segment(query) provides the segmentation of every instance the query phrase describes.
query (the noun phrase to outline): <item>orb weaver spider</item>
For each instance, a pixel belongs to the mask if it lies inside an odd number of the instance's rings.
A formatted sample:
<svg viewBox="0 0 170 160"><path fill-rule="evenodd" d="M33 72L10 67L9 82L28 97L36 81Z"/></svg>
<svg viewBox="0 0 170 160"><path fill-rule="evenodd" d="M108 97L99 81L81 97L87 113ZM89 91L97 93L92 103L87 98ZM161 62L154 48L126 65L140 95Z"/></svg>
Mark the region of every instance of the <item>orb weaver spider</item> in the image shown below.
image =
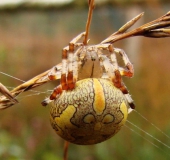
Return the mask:
<svg viewBox="0 0 170 160"><path fill-rule="evenodd" d="M50 97L45 99L42 103L44 106L51 102L53 104L50 108L50 116L51 124L57 134L67 141L65 146L64 155L64 159L67 159L68 142L85 145L99 143L110 138L119 131L125 122L128 114L135 108L133 101L127 89L122 80L122 76L132 77L134 73L133 66L125 52L121 49L113 47L113 43L119 40L135 36L142 36L158 38L163 37L170 37L170 30L162 27L170 27L170 12L159 18L140 27L129 32L126 32L131 26L143 16L143 12L128 22L116 32L98 44L96 45L88 45L88 37L90 24L94 7L94 0L89 0L89 13L86 26L86 32L81 33L72 40L67 47L64 48L62 54L62 62L51 69L41 74L22 84L11 91L8 91L4 85L0 84L0 92L5 95L0 97L0 109L4 109L18 103L16 96L21 93L53 80L60 79L60 85L55 88ZM125 67L120 67L117 61L116 54L120 55L124 61ZM83 38L84 38L83 43L78 41ZM102 52L106 49L107 53Z"/></svg>

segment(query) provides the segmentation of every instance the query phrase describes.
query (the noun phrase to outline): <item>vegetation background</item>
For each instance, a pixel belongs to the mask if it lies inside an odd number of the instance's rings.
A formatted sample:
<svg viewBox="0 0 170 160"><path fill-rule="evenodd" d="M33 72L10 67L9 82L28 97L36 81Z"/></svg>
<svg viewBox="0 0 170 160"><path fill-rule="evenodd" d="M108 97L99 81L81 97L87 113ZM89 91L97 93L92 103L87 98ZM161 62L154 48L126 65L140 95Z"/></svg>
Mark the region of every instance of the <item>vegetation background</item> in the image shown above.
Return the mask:
<svg viewBox="0 0 170 160"><path fill-rule="evenodd" d="M61 6L55 5L28 5L6 6L0 8L0 71L26 81L44 71L47 70L61 61L61 52L62 48L68 45L69 41L85 29L88 10L87 1L81 1L77 0ZM51 90L57 85L57 81L38 88L37 90L44 92L45 94L34 95L31 93L22 94L19 98L20 103L6 110L0 111L0 160L61 160L63 153L63 141L52 129L49 122L49 107L45 108L41 106L41 101L50 94L49 90ZM129 89L136 104L136 110L168 135L170 135L170 73L170 38L160 39L153 39L140 37L136 37L116 42L113 46L124 49L127 54L134 65L135 71L135 76L131 79L123 78ZM109 140L100 144L89 146L82 146L71 144L69 150L69 160L109 160L113 159L124 160L137 159L142 160L159 159L164 160L169 159L170 155L169 148L159 143L154 139L150 138L139 129L137 134L130 130L132 127L128 122L124 128L115 136ZM123 1L101 1L97 3L94 13L90 33L90 44L97 44L114 32L126 22L144 10L145 14L137 25L138 26L157 18L169 11L170 5L170 1L139 1L135 0ZM143 119L135 112L129 115L128 120L134 123L140 128L148 132L153 136L170 146L170 139L157 130L148 122ZM23 82L19 81L4 75L0 73L0 82L9 87L15 87ZM153 142L158 148L152 144ZM149 143L146 138L150 141Z"/></svg>

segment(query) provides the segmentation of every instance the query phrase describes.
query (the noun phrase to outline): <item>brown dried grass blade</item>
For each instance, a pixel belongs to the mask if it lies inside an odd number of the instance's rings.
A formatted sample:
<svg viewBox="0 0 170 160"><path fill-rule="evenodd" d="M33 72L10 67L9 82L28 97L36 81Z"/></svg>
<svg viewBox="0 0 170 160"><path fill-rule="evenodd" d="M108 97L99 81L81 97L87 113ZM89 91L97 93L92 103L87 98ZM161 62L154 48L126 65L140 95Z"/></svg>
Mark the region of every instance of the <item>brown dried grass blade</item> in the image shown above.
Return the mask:
<svg viewBox="0 0 170 160"><path fill-rule="evenodd" d="M0 92L7 98L11 101L15 103L19 103L18 102L13 96L10 92L4 85L0 83Z"/></svg>
<svg viewBox="0 0 170 160"><path fill-rule="evenodd" d="M24 83L15 88L11 91L10 90L10 95L11 93L12 97L15 97L23 92L27 91L36 87L43 85L43 84L48 82L49 81L50 81L48 77L48 73L52 70L51 69L38 75ZM10 100L12 99L8 97L7 99L7 97L3 95L4 96L0 96L0 110L3 109L5 109L15 104L16 104L16 102L12 100Z"/></svg>
<svg viewBox="0 0 170 160"><path fill-rule="evenodd" d="M170 37L170 29L158 29L156 30L150 31L143 35L143 36L147 37L160 38L166 37Z"/></svg>
<svg viewBox="0 0 170 160"><path fill-rule="evenodd" d="M120 40L131 37L136 36L142 36L154 38L159 38L170 37L169 30L166 30L163 28L170 27L170 12L167 13L161 17L155 20L145 24L131 31L125 33L119 34L114 34L110 36L100 43L113 43L119 40ZM159 31L156 29L160 29ZM161 30L163 31L160 31Z"/></svg>
<svg viewBox="0 0 170 160"><path fill-rule="evenodd" d="M112 36L117 34L121 34L125 32L139 20L144 14L144 12L141 13L129 21L121 27L118 31L111 35Z"/></svg>
<svg viewBox="0 0 170 160"><path fill-rule="evenodd" d="M94 8L94 0L89 0L89 9L87 21L86 26L85 37L83 43L85 45L87 45L88 41L88 37L90 28L91 20L92 20L92 16Z"/></svg>

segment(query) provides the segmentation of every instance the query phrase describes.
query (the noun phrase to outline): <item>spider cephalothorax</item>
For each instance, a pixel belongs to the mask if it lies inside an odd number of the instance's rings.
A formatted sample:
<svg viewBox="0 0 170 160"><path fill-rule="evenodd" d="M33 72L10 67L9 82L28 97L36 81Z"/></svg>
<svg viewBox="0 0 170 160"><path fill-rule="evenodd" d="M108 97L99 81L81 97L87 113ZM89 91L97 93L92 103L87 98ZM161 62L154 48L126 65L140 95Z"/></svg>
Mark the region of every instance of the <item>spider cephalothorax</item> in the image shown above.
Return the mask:
<svg viewBox="0 0 170 160"><path fill-rule="evenodd" d="M75 83L79 80L87 78L104 78L110 80L113 84L116 87L122 91L127 99L132 109L134 109L134 105L132 100L125 86L122 81L122 76L126 76L131 77L133 76L133 67L127 56L123 50L117 48L113 48L112 44L101 44L88 46L81 43L76 42L86 34L82 33L79 35L70 42L68 46L63 49L62 59L62 63L60 68L54 73L51 72L48 77L53 80L53 79L57 79L61 76L61 84L55 88L51 96L50 95L50 100L55 100L61 94L63 90L73 90L75 87ZM119 66L117 62L116 55L116 54L120 54L125 64L126 68L120 67ZM48 99L46 99L43 103L44 105L48 104ZM108 53L109 54L104 54L102 51L107 49Z"/></svg>

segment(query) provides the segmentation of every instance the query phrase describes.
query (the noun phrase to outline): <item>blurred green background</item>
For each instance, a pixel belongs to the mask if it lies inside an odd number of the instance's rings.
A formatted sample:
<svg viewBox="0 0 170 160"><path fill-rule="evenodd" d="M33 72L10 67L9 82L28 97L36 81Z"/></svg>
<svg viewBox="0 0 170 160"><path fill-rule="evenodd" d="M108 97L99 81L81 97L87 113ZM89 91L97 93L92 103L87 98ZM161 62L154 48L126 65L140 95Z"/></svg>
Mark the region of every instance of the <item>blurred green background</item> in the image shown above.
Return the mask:
<svg viewBox="0 0 170 160"><path fill-rule="evenodd" d="M69 41L81 32L85 30L85 26L88 12L87 1L81 1L77 0L63 5L24 5L22 4L14 6L8 5L0 8L0 71L21 79L25 81L52 67L61 61L61 52L62 48L68 45ZM64 142L52 129L49 122L49 107L45 108L40 105L41 101L51 93L47 90L52 90L58 83L54 82L35 89L45 93L46 94L33 95L34 93L29 92L19 96L20 103L6 110L0 111L0 160L61 160L63 155L63 146ZM139 37L123 40L114 44L115 47L124 49L134 66L135 70L135 76L131 79L124 78L125 83L129 89L136 104L136 110L168 135L170 135L170 67L170 38L160 39L152 39ZM89 146L82 146L71 144L69 150L69 160L131 160L146 160L159 159L163 160L170 159L170 147L167 147L150 138L140 130L137 130L138 134L132 132L129 128L136 129L128 123L125 124L130 128L125 127L115 136L109 140L100 144ZM95 7L90 33L90 44L97 44L114 32L126 22L138 14L144 11L146 15L136 24L138 26L157 18L166 13L170 8L170 3L167 1L139 1L135 0L117 1L101 1ZM127 119L160 140L170 146L170 139L154 128L151 124L140 117L136 112L132 112ZM22 82L6 76L0 73L0 80L6 87L15 87Z"/></svg>

